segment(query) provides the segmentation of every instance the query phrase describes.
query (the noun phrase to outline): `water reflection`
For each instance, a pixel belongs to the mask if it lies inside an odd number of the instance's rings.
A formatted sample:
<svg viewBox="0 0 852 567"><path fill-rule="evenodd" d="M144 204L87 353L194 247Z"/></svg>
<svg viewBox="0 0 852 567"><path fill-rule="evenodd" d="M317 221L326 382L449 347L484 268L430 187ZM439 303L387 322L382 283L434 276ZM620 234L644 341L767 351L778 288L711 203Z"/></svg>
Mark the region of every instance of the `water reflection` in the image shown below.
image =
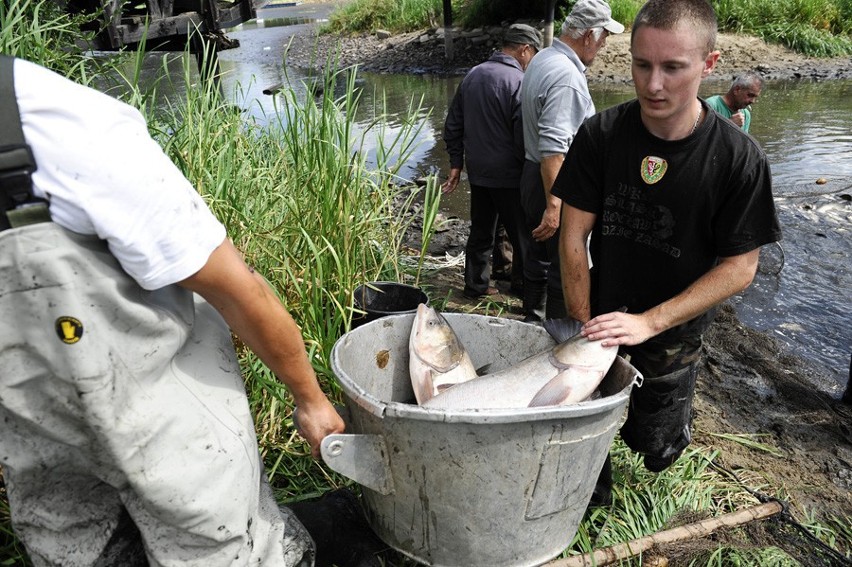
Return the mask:
<svg viewBox="0 0 852 567"><path fill-rule="evenodd" d="M847 179L852 178L852 80L813 83L771 82L764 88L762 96L752 109L752 134L763 146L770 158L775 184L784 187L798 186L798 191L802 190L801 184L808 185L813 193L821 192L820 188L812 186L816 178Z"/></svg>

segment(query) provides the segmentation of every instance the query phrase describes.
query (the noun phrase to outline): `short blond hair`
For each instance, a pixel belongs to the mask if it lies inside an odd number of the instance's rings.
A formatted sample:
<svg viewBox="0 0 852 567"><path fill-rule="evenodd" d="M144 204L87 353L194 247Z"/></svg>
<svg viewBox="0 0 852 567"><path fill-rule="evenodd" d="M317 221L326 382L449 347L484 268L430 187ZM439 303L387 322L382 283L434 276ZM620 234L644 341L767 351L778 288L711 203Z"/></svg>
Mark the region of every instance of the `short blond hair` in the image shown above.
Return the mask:
<svg viewBox="0 0 852 567"><path fill-rule="evenodd" d="M715 10L708 0L648 0L642 7L637 14L632 27L631 36L631 44L637 30L645 26L658 29L671 30L683 21L687 22L691 28L704 35L707 54L714 50L716 41L718 26Z"/></svg>

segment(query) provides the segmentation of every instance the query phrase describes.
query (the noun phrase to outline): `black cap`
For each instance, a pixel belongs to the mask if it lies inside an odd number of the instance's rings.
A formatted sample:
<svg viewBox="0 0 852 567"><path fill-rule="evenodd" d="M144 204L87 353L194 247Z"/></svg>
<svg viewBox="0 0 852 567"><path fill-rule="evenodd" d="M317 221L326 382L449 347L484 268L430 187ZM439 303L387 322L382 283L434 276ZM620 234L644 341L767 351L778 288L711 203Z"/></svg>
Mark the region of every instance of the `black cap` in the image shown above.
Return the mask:
<svg viewBox="0 0 852 567"><path fill-rule="evenodd" d="M504 32L503 41L507 43L524 44L532 46L537 50L541 50L542 46L542 40L541 33L536 29L531 26L524 24L513 24Z"/></svg>

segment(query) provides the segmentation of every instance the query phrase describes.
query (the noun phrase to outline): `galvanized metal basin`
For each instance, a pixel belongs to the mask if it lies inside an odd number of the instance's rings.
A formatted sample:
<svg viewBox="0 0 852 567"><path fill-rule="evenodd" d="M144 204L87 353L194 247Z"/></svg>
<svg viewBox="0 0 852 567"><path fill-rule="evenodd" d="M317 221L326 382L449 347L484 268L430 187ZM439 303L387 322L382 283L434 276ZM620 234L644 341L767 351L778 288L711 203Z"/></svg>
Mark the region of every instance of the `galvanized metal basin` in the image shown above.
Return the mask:
<svg viewBox="0 0 852 567"><path fill-rule="evenodd" d="M629 398L630 389L642 376L619 356L602 384L602 399L563 407L450 411L422 408L416 404L410 382L408 342L414 315L398 315L378 319L341 336L332 351L331 364L345 396L349 433L329 436L322 442L322 457L331 468L363 485L364 506L372 528L387 544L419 562L437 566L529 566L542 564L565 549L575 534ZM471 355L476 368L491 363L490 372L498 371L555 344L542 327L512 320L475 315L444 314Z"/></svg>

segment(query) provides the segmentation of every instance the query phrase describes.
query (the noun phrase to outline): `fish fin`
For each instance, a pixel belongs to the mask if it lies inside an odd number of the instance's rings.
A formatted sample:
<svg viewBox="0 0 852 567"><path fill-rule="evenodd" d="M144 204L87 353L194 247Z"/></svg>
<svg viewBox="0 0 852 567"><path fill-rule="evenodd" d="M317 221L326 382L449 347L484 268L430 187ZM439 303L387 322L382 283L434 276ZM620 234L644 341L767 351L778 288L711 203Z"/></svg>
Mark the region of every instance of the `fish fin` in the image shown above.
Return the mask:
<svg viewBox="0 0 852 567"><path fill-rule="evenodd" d="M492 365L492 363L488 363L476 369L476 375L478 376L482 376L489 373Z"/></svg>
<svg viewBox="0 0 852 567"><path fill-rule="evenodd" d="M594 381L595 387L600 381L601 374L598 370L585 369L581 367L573 366L571 368L562 371L549 381L537 392L528 405L528 407L536 407L566 405L588 400L593 392L589 392L587 385Z"/></svg>
<svg viewBox="0 0 852 567"><path fill-rule="evenodd" d="M568 382L569 376L569 372L563 371L550 380L537 392L528 405L528 407L536 407L560 405L564 400L568 398L572 390L571 384Z"/></svg>
<svg viewBox="0 0 852 567"><path fill-rule="evenodd" d="M542 321L543 327L557 343L561 343L571 338L579 333L583 325L580 321L570 317L555 319L546 319ZM627 306L622 306L616 311L627 312Z"/></svg>
<svg viewBox="0 0 852 567"><path fill-rule="evenodd" d="M562 343L579 333L583 324L575 319L566 317L558 319L547 319L543 321L543 327L557 343Z"/></svg>
<svg viewBox="0 0 852 567"><path fill-rule="evenodd" d="M418 383L418 388L415 389L415 398L420 406L425 403L434 396L433 392L434 388L433 374L431 370L424 373L426 374L424 379Z"/></svg>
<svg viewBox="0 0 852 567"><path fill-rule="evenodd" d="M456 385L455 383L441 383L437 385L437 395Z"/></svg>

